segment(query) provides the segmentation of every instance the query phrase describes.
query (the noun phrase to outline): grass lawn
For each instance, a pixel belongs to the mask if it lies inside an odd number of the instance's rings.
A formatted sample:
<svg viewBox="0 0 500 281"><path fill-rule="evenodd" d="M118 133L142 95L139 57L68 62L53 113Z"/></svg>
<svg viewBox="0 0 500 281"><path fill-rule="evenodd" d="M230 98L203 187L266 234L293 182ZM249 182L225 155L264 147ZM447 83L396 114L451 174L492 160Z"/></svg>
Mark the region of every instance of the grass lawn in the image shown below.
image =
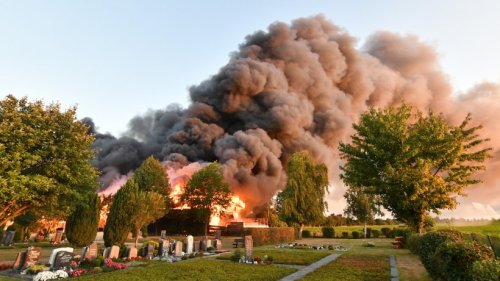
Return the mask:
<svg viewBox="0 0 500 281"><path fill-rule="evenodd" d="M84 276L77 279L80 280L172 280L222 280L260 280L264 281L271 280L278 280L296 271L295 269L273 266L240 264L203 258L185 261L177 263L152 263L145 267L129 269L101 274Z"/></svg>
<svg viewBox="0 0 500 281"><path fill-rule="evenodd" d="M306 265L308 265L325 257L335 252L333 251L323 251L300 249L277 249L273 247L264 246L254 248L253 256L262 258L266 255L273 257L273 262L279 264ZM233 253L227 253L216 258L221 259L229 260L232 254ZM244 255L244 250L242 252Z"/></svg>
<svg viewBox="0 0 500 281"><path fill-rule="evenodd" d="M364 227L362 226L357 225L353 226L340 226L334 227L336 237L340 237L342 234L342 232L348 232L350 238L352 231L357 231L362 233L364 231ZM391 229L396 228L403 227L407 227L404 225L371 225L366 227L373 229L375 229L381 231L382 228L386 227ZM311 234L316 233L320 234L318 235L322 235L322 227L306 227L303 229L311 231Z"/></svg>
<svg viewBox="0 0 500 281"><path fill-rule="evenodd" d="M500 237L500 221L498 220L491 223L484 225L456 225L444 224L440 224L435 227L437 229L455 229L462 232L467 233L480 233L480 234L493 236Z"/></svg>

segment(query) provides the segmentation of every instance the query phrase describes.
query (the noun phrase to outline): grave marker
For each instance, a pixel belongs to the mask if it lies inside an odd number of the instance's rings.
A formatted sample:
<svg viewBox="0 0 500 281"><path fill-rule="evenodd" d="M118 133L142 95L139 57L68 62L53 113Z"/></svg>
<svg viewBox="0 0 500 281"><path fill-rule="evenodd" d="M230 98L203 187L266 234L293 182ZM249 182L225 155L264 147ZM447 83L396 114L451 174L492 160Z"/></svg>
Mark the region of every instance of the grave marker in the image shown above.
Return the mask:
<svg viewBox="0 0 500 281"><path fill-rule="evenodd" d="M71 262L74 256L74 252L60 251L56 254L54 261L54 265L53 263L52 269L55 270L61 269L68 268L71 266Z"/></svg>
<svg viewBox="0 0 500 281"><path fill-rule="evenodd" d="M179 241L176 241L175 244L174 256L182 256L182 249L183 243Z"/></svg>
<svg viewBox="0 0 500 281"><path fill-rule="evenodd" d="M165 239L166 237L166 230L161 230L161 239Z"/></svg>
<svg viewBox="0 0 500 281"><path fill-rule="evenodd" d="M62 235L63 233L63 229L59 228L56 231L56 233L54 237L53 243L56 244L60 244L61 242Z"/></svg>
<svg viewBox="0 0 500 281"><path fill-rule="evenodd" d="M252 260L253 258L253 241L252 236L249 235L244 237L245 253L245 257L247 261Z"/></svg>
<svg viewBox="0 0 500 281"><path fill-rule="evenodd" d="M168 240L160 239L159 242L158 256L161 256L168 255L170 244Z"/></svg>
<svg viewBox="0 0 500 281"><path fill-rule="evenodd" d="M135 258L137 257L137 253L138 251L136 247L129 247L127 250L127 257L128 259Z"/></svg>
<svg viewBox="0 0 500 281"><path fill-rule="evenodd" d="M39 247L29 247L26 253L26 257L24 262L22 268L26 268L33 265L37 264L40 258L41 252L41 248Z"/></svg>
<svg viewBox="0 0 500 281"><path fill-rule="evenodd" d="M119 252L120 248L118 246L114 245L115 246L112 246L109 252L109 256L107 256L111 259L115 258L119 258Z"/></svg>
<svg viewBox="0 0 500 281"><path fill-rule="evenodd" d="M59 248L53 249L53 250L49 259L49 263L52 267L54 265L54 261L56 256L58 252L63 251L69 252L73 253L74 249L70 247L61 247L63 248Z"/></svg>
<svg viewBox="0 0 500 281"><path fill-rule="evenodd" d="M216 230L215 239L220 240L221 238L221 229L218 229Z"/></svg>
<svg viewBox="0 0 500 281"><path fill-rule="evenodd" d="M22 251L24 252L19 252L14 263L13 268L15 270L20 270L24 264L26 257L27 251Z"/></svg>
<svg viewBox="0 0 500 281"><path fill-rule="evenodd" d="M10 246L12 243L15 235L15 231L6 231L2 239L2 245L6 246Z"/></svg>
<svg viewBox="0 0 500 281"><path fill-rule="evenodd" d="M195 240L194 243L194 252L200 252L201 248L199 247L201 247L200 242L199 240Z"/></svg>
<svg viewBox="0 0 500 281"><path fill-rule="evenodd" d="M207 241L208 240L204 239L200 241L200 251L204 252L207 251Z"/></svg>
<svg viewBox="0 0 500 281"><path fill-rule="evenodd" d="M186 253L189 254L193 253L194 249L193 248L194 244L193 246L194 240L193 242L193 237L192 235L188 235L186 238Z"/></svg>
<svg viewBox="0 0 500 281"><path fill-rule="evenodd" d="M88 246L83 248L82 251L81 260L94 260L98 255L98 249L97 244L95 241L90 245Z"/></svg>
<svg viewBox="0 0 500 281"><path fill-rule="evenodd" d="M214 242L214 248L217 250L221 250L222 248L222 240L218 239L215 239Z"/></svg>
<svg viewBox="0 0 500 281"><path fill-rule="evenodd" d="M146 249L146 258L151 259L154 255L154 251L155 247L154 244L150 243L148 243Z"/></svg>

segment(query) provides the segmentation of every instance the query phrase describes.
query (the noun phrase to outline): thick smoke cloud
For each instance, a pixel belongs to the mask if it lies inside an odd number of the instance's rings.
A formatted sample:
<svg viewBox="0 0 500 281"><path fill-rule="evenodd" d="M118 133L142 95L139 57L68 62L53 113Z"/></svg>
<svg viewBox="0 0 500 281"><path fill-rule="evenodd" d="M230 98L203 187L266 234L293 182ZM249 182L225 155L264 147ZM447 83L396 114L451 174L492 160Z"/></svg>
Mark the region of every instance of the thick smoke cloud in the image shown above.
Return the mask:
<svg viewBox="0 0 500 281"><path fill-rule="evenodd" d="M500 108L500 87L493 84L480 85L469 92L456 97L452 95L452 88L445 74L441 72L434 49L413 36L402 36L387 32L373 34L361 49L356 48L357 41L344 30L334 25L321 16L295 20L290 25L279 22L271 24L267 31L259 31L249 36L220 71L199 85L190 88L191 105L185 110L172 105L163 110L152 111L131 120L127 136L118 139L109 135L97 134L94 146L99 152L95 164L103 173L102 179L104 187L113 179L134 169L149 155L184 164L197 161L217 161L222 164L225 177L230 180L235 192L250 206L257 206L268 201L284 184L286 178L285 163L293 152L307 150L316 161L328 164L333 189L330 194L331 201L341 198L344 190L338 180L339 162L337 148L339 141L347 141L352 133L352 123L357 122L360 114L369 108L409 103L423 110L431 109L444 114L451 122L458 123L471 111L474 122L485 124L484 135L493 139L500 126L494 115ZM491 143L495 150L493 159L488 163L490 169L481 175L491 187L495 185L500 155L500 142L496 140ZM498 186L478 191L479 197L498 190ZM496 202L496 208L500 208L500 202Z"/></svg>

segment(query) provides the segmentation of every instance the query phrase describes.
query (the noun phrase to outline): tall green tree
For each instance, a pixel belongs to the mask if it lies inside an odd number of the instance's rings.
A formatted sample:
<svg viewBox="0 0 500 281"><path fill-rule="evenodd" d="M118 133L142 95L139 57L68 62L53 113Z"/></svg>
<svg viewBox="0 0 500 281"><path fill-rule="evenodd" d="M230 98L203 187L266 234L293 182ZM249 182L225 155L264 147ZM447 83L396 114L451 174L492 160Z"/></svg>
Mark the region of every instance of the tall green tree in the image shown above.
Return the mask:
<svg viewBox="0 0 500 281"><path fill-rule="evenodd" d="M346 198L347 205L344 210L344 214L349 217L354 217L364 225L364 237L366 238L367 227L367 223L373 223L375 215L379 214L382 215L382 213L377 203L374 195L365 193L362 188L350 187L344 195L345 200Z"/></svg>
<svg viewBox="0 0 500 281"><path fill-rule="evenodd" d="M221 209L225 208L229 205L231 192L229 184L224 179L220 171L220 165L216 163L212 163L207 166L194 173L185 188L185 190L181 197L181 202L191 207L191 208L200 210L201 215L205 221L205 236L208 232L210 218L212 214L220 214Z"/></svg>
<svg viewBox="0 0 500 281"><path fill-rule="evenodd" d="M133 207L135 211L131 218L132 230L136 230L136 235L135 246L138 246L139 233L142 228L162 217L166 214L166 207L164 198L159 193L151 191L142 191L138 190L132 195L130 207Z"/></svg>
<svg viewBox="0 0 500 281"><path fill-rule="evenodd" d="M0 207L0 226L33 209L44 210L49 214L62 217L69 212L72 206L87 194L95 191L98 185L98 172L91 164L94 154L90 147L94 139L92 135L87 134L87 128L83 123L76 119L76 108L72 107L65 111L61 111L60 106L56 104L45 105L40 101L29 102L26 97L18 99L10 95L0 101Z"/></svg>
<svg viewBox="0 0 500 281"><path fill-rule="evenodd" d="M136 211L133 198L138 191L138 186L133 177L126 182L124 186L119 189L113 198L108 216L106 222L103 235L106 247L109 247L115 245L121 245L125 242L132 227L132 220L134 217Z"/></svg>
<svg viewBox="0 0 500 281"><path fill-rule="evenodd" d="M83 201L79 202L79 203L68 218L66 222L66 226L65 231L68 241L75 246L82 247L90 245L95 238L98 230L98 225L100 217L100 197L95 193L90 195Z"/></svg>
<svg viewBox="0 0 500 281"><path fill-rule="evenodd" d="M325 211L327 206L324 200L325 195L328 190L328 172L327 167L323 164L314 164L309 155L303 152L293 154L288 162L287 177L287 181L285 189L278 195L278 203L281 219L289 225L299 226L299 238L301 238L303 228L305 224L319 223L323 220Z"/></svg>
<svg viewBox="0 0 500 281"><path fill-rule="evenodd" d="M352 143L340 143L339 150L345 163L341 168L343 172L341 176L345 184L351 187L362 187L366 193L377 195L382 205L398 219L414 227L418 233L423 233L425 218L430 211L439 214L441 209L452 209L456 207L456 195L463 195L463 188L481 182L473 177L476 172L485 168L483 163L491 149L484 146L485 139L479 138L478 131L482 126L470 126L471 118L469 114L459 126L448 125L444 118L429 111L425 116L419 112L413 114L410 106L404 105L398 108L373 109L362 115L359 123L354 125L355 133L352 137Z"/></svg>
<svg viewBox="0 0 500 281"><path fill-rule="evenodd" d="M136 183L138 184L139 190L144 191L152 191L157 193L161 195L164 199L167 206L170 206L170 187L168 179L168 174L166 173L164 168L159 161L152 156L150 156L143 162L139 168L135 171L133 176Z"/></svg>

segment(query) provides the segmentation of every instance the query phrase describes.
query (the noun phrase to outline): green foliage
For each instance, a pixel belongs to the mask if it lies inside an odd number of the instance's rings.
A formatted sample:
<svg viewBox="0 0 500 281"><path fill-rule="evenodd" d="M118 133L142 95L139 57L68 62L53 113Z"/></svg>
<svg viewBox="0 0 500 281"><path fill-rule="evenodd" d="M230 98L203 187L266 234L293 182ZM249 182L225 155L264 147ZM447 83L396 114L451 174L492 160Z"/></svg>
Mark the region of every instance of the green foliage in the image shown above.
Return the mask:
<svg viewBox="0 0 500 281"><path fill-rule="evenodd" d="M477 132L482 126L468 127L471 120L470 114L465 118L461 125L457 126L448 125L442 116L429 112L425 116L421 113L413 114L410 106L405 105L399 108L389 108L382 110L373 109L362 115L359 123L353 126L356 132L352 137L352 143L341 143L338 148L345 163L342 167L342 180L351 188L362 188L364 193L378 196L376 200L398 219L414 227L419 233L423 232L425 218L430 211L437 213L442 209L452 209L456 207L456 194L462 195L464 188L481 181L472 178L477 171L484 169L483 163L491 148L478 149L485 139L479 139Z"/></svg>
<svg viewBox="0 0 500 281"><path fill-rule="evenodd" d="M353 231L352 234L352 238L355 239L359 239L360 237L360 232L357 231Z"/></svg>
<svg viewBox="0 0 500 281"><path fill-rule="evenodd" d="M47 218L64 218L73 206L86 194L94 192L98 184L97 180L98 174L91 162L95 154L90 148L94 138L87 134L87 127L81 122L76 119L76 108L70 108L62 113L59 104L44 105L41 101L29 102L27 98L17 99L10 95L0 101L0 204L2 208L0 215L0 226L13 219L31 210L36 210Z"/></svg>
<svg viewBox="0 0 500 281"><path fill-rule="evenodd" d="M380 234L380 231L377 229L371 229L371 236L374 238L379 238Z"/></svg>
<svg viewBox="0 0 500 281"><path fill-rule="evenodd" d="M342 238L348 238L349 237L349 233L347 232L342 232Z"/></svg>
<svg viewBox="0 0 500 281"><path fill-rule="evenodd" d="M152 191L140 191L139 189L135 189L131 194L130 201L128 206L133 212L131 213L130 222L132 229L136 230L136 244L139 238L138 235L140 230L149 224L164 216L166 212L165 200L162 195L156 192Z"/></svg>
<svg viewBox="0 0 500 281"><path fill-rule="evenodd" d="M392 230L391 229L387 227L383 227L381 230L382 234L387 238L391 238L392 234Z"/></svg>
<svg viewBox="0 0 500 281"><path fill-rule="evenodd" d="M168 176L165 170L160 162L152 156L148 157L134 173L134 179L138 185L140 191L150 191L155 192L159 194L164 198L166 206L170 206L171 205L169 196L170 192L170 188L168 180Z"/></svg>
<svg viewBox="0 0 500 281"><path fill-rule="evenodd" d="M98 225L100 217L100 200L97 194L94 193L87 196L86 200L79 203L67 219L65 232L67 238L70 243L78 247L83 247L91 244L95 238L98 230Z"/></svg>
<svg viewBox="0 0 500 281"><path fill-rule="evenodd" d="M457 242L447 241L438 246L433 257L433 264L428 270L429 273L434 279L446 281L467 280L472 280L472 266L474 262L487 259L493 259L493 253L491 249L476 242L461 241Z"/></svg>
<svg viewBox="0 0 500 281"><path fill-rule="evenodd" d="M123 187L120 188L113 198L112 204L109 212L104 230L104 234L103 237L107 248L113 245L120 245L125 242L132 227L132 219L136 211L133 206L133 197L138 191L138 186L133 178L130 178Z"/></svg>
<svg viewBox="0 0 500 281"><path fill-rule="evenodd" d="M348 217L355 218L360 222L364 224L373 223L375 215L379 214L382 215L375 195L364 192L363 188L355 187L349 187L344 195L345 200L346 198L347 205L344 210L344 214Z"/></svg>
<svg viewBox="0 0 500 281"><path fill-rule="evenodd" d="M485 259L487 260L482 260L474 262L471 271L472 281L481 281L500 280L500 260L490 259Z"/></svg>
<svg viewBox="0 0 500 281"><path fill-rule="evenodd" d="M305 238L311 238L312 236L311 231L307 230L303 230L302 233L302 237Z"/></svg>
<svg viewBox="0 0 500 281"><path fill-rule="evenodd" d="M286 188L278 195L278 200L281 207L280 212L280 218L289 225L298 225L302 226L306 224L320 223L324 216L323 216L326 206L324 199L326 193L328 189L328 182L327 167L323 164L314 164L311 159L306 153L300 152L292 155L288 163L287 178Z"/></svg>
<svg viewBox="0 0 500 281"><path fill-rule="evenodd" d="M323 227L322 230L322 234L324 238L334 238L335 236L335 231L333 227Z"/></svg>
<svg viewBox="0 0 500 281"><path fill-rule="evenodd" d="M251 235L255 246L267 245L272 244L293 242L295 239L295 230L290 227L270 227L268 228L252 228L246 229L245 234L247 235Z"/></svg>
<svg viewBox="0 0 500 281"><path fill-rule="evenodd" d="M459 242L464 241L462 234L460 232L452 230L442 230L440 231L430 232L423 235L419 238L419 247L412 251L418 252L420 256L422 263L429 273L433 270L434 260L434 254L438 246L448 241L455 242Z"/></svg>
<svg viewBox="0 0 500 281"><path fill-rule="evenodd" d="M218 214L221 210L229 205L231 191L228 183L224 179L220 171L220 165L216 163L212 163L193 174L186 186L184 192L181 197L181 202L189 206L194 209L198 209L202 211L202 217L205 218L205 235L207 234L210 217L211 214Z"/></svg>

